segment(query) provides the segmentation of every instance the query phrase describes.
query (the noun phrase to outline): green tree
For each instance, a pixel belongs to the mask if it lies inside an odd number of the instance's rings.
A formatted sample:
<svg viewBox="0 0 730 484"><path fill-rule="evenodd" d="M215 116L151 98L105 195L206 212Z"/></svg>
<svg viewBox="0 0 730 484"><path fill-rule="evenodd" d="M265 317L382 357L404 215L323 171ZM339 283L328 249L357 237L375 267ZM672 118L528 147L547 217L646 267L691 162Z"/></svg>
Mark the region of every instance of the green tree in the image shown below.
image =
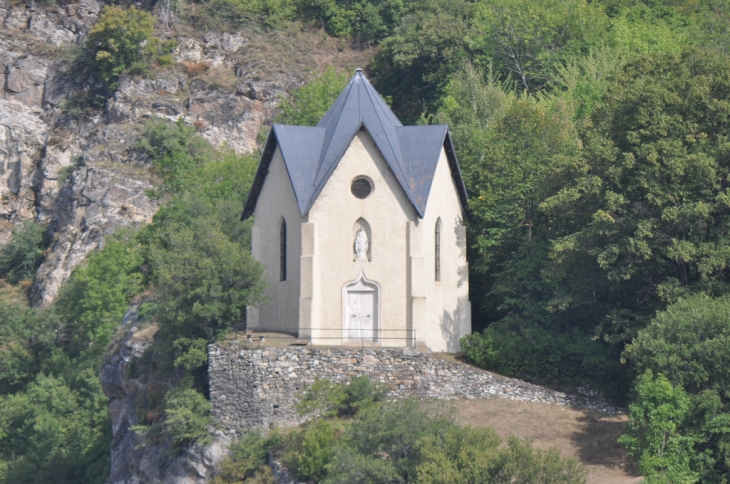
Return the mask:
<svg viewBox="0 0 730 484"><path fill-rule="evenodd" d="M261 267L239 241L231 240L215 216L215 206L208 201L193 197L189 200L188 211L186 219L170 220L155 230L146 254L152 271L151 282L155 285L158 302L157 321L161 324L163 333L175 337L202 338L213 342L235 322L243 318L246 306L255 304L262 299L264 285Z"/></svg>
<svg viewBox="0 0 730 484"><path fill-rule="evenodd" d="M283 101L280 106L281 114L276 120L281 123L304 126L315 126L331 106L348 82L351 74L336 71L333 67L328 67L321 75L303 86L293 91L290 98Z"/></svg>
<svg viewBox="0 0 730 484"><path fill-rule="evenodd" d="M164 404L164 420L162 424L165 434L171 437L174 444L179 445L194 441L205 442L210 438L208 427L210 423L210 402L200 393L192 388L187 388L183 385L171 390L166 394Z"/></svg>
<svg viewBox="0 0 730 484"><path fill-rule="evenodd" d="M553 81L553 69L558 62L569 57L587 53L588 48L596 44L606 30L607 18L601 9L584 0L544 0L526 3L521 0L499 0L479 3L478 17L475 21L479 33L480 55L493 62L497 71L512 79L523 89L529 93L535 93L546 88Z"/></svg>
<svg viewBox="0 0 730 484"><path fill-rule="evenodd" d="M696 476L696 482L724 482L730 474L730 371L725 363L730 356L730 301L728 297L712 298L704 294L698 294L679 301L657 315L626 349L625 356L640 373L630 419L629 431L624 439L625 445L638 457L641 465L659 476L683 475ZM666 441L670 436L674 446L665 452Z"/></svg>
<svg viewBox="0 0 730 484"><path fill-rule="evenodd" d="M69 483L104 483L107 476L110 463L109 446L111 442L111 426L108 414L108 402L101 391L100 384L96 370L89 371L76 368L76 385L71 385L61 377L40 374L24 391L0 397L0 482L26 484L42 482Z"/></svg>
<svg viewBox="0 0 730 484"><path fill-rule="evenodd" d="M469 40L471 24L470 19L474 16L475 5L466 1L429 0L405 16L392 35L382 41L380 52L372 62L373 83L380 93L393 99L392 109L403 123L413 123L422 115L429 112L434 113L450 75L458 70L471 53Z"/></svg>
<svg viewBox="0 0 730 484"><path fill-rule="evenodd" d="M552 197L542 202L541 209L555 219L572 220L576 229L554 239L550 257L556 262L554 273L562 283L568 276L573 279L587 268L597 272L600 290L581 295L578 287L568 288L565 295L574 301L595 299L603 307L595 313L602 318L597 330L609 341L627 341L646 324L655 311L688 291L705 290L715 293L725 291L725 273L728 267L727 196L727 137L730 91L729 60L708 52L689 50L680 55L656 55L629 62L613 84L582 135L586 161L566 168L565 179L575 179Z"/></svg>
<svg viewBox="0 0 730 484"><path fill-rule="evenodd" d="M38 223L31 221L23 221L14 228L10 241L0 248L0 277L4 277L12 284L16 284L22 280L33 279L36 270L45 257L45 250L50 242L49 232Z"/></svg>
<svg viewBox="0 0 730 484"><path fill-rule="evenodd" d="M636 380L635 398L629 409L629 422L626 433L618 440L639 463L639 470L647 479L647 483L692 483L699 482L699 475L691 469L690 463L694 453L692 436L682 435L681 428L690 411L690 398L679 385L674 386L662 375L655 376L649 369Z"/></svg>
<svg viewBox="0 0 730 484"><path fill-rule="evenodd" d="M0 395L12 394L25 388L48 363L52 358L59 326L55 319L46 311L15 305L8 305L0 303Z"/></svg>
<svg viewBox="0 0 730 484"><path fill-rule="evenodd" d="M139 246L130 232L121 231L114 236L108 237L103 248L90 255L83 264L76 268L69 279L60 291L56 306L60 318L68 329L70 339L73 341L73 351L85 352L92 351L100 355L110 341L127 309L132 298L143 290L143 276L140 270L143 261Z"/></svg>
<svg viewBox="0 0 730 484"><path fill-rule="evenodd" d="M298 12L305 18L321 22L329 33L338 37L355 37L363 41L376 42L388 35L399 21L405 8L403 0L296 0Z"/></svg>

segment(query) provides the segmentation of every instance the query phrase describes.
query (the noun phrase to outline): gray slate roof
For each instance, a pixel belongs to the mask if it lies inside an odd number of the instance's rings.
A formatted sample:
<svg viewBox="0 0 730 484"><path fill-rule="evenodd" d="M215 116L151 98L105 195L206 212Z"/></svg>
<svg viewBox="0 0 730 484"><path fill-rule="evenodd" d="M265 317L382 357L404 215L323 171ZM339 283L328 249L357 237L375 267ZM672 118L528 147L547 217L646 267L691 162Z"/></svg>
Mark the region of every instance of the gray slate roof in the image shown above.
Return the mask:
<svg viewBox="0 0 730 484"><path fill-rule="evenodd" d="M413 126L403 126L359 69L316 127L295 126L275 124L270 132L251 191L245 205L242 220L252 215L277 145L281 150L302 217L308 212L352 141L362 127L367 130L420 217L424 217L435 171L442 147L445 148L454 183L457 189L464 213L468 214L467 196L447 125Z"/></svg>

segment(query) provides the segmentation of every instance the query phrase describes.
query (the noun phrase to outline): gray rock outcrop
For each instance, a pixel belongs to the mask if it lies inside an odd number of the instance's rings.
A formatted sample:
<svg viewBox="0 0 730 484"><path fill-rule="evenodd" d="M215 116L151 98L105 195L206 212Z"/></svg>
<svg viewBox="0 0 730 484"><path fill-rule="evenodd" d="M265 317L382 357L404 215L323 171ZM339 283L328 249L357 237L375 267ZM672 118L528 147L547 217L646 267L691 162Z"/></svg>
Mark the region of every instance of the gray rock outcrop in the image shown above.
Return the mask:
<svg viewBox="0 0 730 484"><path fill-rule="evenodd" d="M69 107L83 80L74 79L64 58L74 47L81 45L103 5L95 0L82 0L78 3L55 7L11 3L7 0L0 0L0 24L4 33L0 38L0 243L7 242L14 224L22 220L34 219L49 227L54 237L46 258L36 275L31 294L34 303L47 306L55 299L63 283L90 252L103 245L105 237L119 228L134 228L150 221L159 204L146 195L156 182L147 161L135 149L144 121L157 117L173 121L181 118L198 129L201 135L215 145L243 153L256 150L259 131L273 119L276 103L288 89L300 82L298 77L284 74L268 82L247 78L245 48L247 40L242 34L209 33L203 38L180 37L174 56L180 64L160 71L153 80L123 76L116 93L108 100L104 111L71 113ZM185 62L193 63L193 74L185 73Z"/></svg>
<svg viewBox="0 0 730 484"><path fill-rule="evenodd" d="M138 411L146 395L170 383L157 379L152 369L144 366L140 359L153 340L156 330L154 326L141 327L137 325L137 305L133 305L125 317L122 336L118 339L101 371L101 382L103 391L110 399L109 405L113 434L111 453L112 466L107 484L203 484L211 479L230 442L230 438L223 433L211 428L212 443L206 445L192 444L176 451L168 439L150 441L133 429L138 423ZM134 365L136 371L130 371Z"/></svg>

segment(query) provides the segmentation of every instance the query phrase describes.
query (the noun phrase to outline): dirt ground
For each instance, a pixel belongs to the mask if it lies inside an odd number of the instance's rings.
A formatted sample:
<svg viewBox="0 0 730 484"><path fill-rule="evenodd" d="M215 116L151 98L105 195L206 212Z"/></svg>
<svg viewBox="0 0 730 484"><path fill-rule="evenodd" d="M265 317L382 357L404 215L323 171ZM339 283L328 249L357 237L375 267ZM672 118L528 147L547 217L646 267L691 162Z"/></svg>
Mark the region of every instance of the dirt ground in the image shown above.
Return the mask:
<svg viewBox="0 0 730 484"><path fill-rule="evenodd" d="M453 402L457 420L460 424L478 427L491 427L503 438L514 435L533 439L535 447L545 449L556 446L564 455L576 456L588 469L589 473L588 484L634 484L642 481L626 454L616 441L623 432L627 419L626 415L605 415L592 410L580 410L540 403L522 402L494 398L487 400L462 400Z"/></svg>

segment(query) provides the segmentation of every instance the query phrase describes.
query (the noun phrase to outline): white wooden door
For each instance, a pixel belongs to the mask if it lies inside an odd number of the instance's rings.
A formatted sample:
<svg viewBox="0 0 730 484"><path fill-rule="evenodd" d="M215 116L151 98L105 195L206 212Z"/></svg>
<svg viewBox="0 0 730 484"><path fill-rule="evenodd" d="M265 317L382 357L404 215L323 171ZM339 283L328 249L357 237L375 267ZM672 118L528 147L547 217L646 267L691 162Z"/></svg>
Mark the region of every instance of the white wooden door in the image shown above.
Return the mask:
<svg viewBox="0 0 730 484"><path fill-rule="evenodd" d="M375 330L375 315L374 292L367 292L353 291L348 293L348 321L349 325L348 332L348 339L353 340L374 340Z"/></svg>

